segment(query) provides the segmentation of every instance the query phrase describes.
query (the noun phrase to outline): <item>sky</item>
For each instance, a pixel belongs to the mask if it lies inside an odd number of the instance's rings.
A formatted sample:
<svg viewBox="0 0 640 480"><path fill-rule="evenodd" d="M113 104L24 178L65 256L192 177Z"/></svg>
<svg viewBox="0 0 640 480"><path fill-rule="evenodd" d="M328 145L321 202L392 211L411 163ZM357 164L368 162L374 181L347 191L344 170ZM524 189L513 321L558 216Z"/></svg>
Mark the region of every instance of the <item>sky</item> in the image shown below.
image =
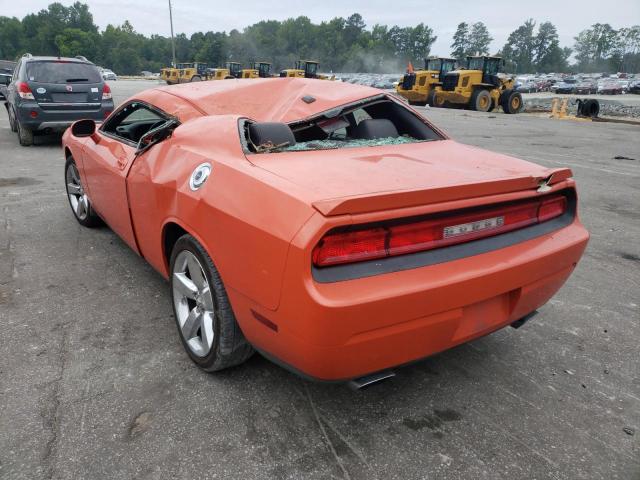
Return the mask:
<svg viewBox="0 0 640 480"><path fill-rule="evenodd" d="M615 28L640 24L640 0L494 0L490 2L473 0L401 0L328 0L313 2L296 0L270 1L260 0L224 1L172 0L175 32L190 35L197 31L227 31L242 28L262 20L273 19L280 20L305 14L315 23L338 16L346 17L355 12L360 13L369 28L377 23L389 25L412 26L422 22L430 26L438 37L432 48L432 55L446 55L450 53L450 46L457 24L463 21L470 23L481 21L485 23L494 39L491 47L492 53L497 52L507 40L508 35L529 17L540 23L548 20L557 26L561 46L573 46L573 37L593 23L609 23ZM169 36L168 0L84 0L89 6L96 24L103 30L108 24L118 25L129 19L136 31L147 35L154 34ZM1 0L0 15L21 17L47 7L53 0L23 0L19 1ZM65 5L73 4L73 0L60 0Z"/></svg>

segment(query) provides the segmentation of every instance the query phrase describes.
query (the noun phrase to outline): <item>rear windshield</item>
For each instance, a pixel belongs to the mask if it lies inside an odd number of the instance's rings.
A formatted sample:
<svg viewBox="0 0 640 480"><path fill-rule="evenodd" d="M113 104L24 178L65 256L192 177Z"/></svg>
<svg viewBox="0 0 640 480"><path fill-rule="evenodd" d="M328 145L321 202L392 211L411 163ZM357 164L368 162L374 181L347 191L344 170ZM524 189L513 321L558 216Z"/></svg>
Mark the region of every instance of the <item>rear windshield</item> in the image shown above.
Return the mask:
<svg viewBox="0 0 640 480"><path fill-rule="evenodd" d="M26 72L28 81L43 83L65 84L68 83L101 83L102 79L101 75L95 65L76 62L54 61L39 61L26 63Z"/></svg>

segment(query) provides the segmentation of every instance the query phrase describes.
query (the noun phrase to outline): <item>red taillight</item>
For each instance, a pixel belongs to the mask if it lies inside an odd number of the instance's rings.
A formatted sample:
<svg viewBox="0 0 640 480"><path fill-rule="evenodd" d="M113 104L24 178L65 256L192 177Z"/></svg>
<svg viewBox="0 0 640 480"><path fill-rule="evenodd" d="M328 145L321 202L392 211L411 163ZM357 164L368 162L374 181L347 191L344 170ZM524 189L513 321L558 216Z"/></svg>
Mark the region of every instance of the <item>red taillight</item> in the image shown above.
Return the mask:
<svg viewBox="0 0 640 480"><path fill-rule="evenodd" d="M108 118L108 117L111 113L111 111L106 110L104 113L104 117L105 119Z"/></svg>
<svg viewBox="0 0 640 480"><path fill-rule="evenodd" d="M354 262L386 257L385 244L385 240L387 232L385 228L374 228L372 229L340 233L340 234L327 235L315 249L313 253L313 263L318 266L323 266L349 262Z"/></svg>
<svg viewBox="0 0 640 480"><path fill-rule="evenodd" d="M33 118L37 118L38 114L38 112L34 110L30 111L30 117Z"/></svg>
<svg viewBox="0 0 640 480"><path fill-rule="evenodd" d="M544 200L540 206L538 213L538 221L543 222L562 215L565 211L567 202L566 197L560 196Z"/></svg>
<svg viewBox="0 0 640 480"><path fill-rule="evenodd" d="M27 99L34 100L34 96L29 86L26 82L17 82L16 86L18 95L22 98Z"/></svg>
<svg viewBox="0 0 640 480"><path fill-rule="evenodd" d="M418 252L466 242L500 234L552 219L561 215L566 211L567 203L566 197L558 194L548 198L495 207L484 208L473 212L457 214L411 223L381 226L360 230L330 233L323 238L312 252L313 265L320 267L356 262Z"/></svg>
<svg viewBox="0 0 640 480"><path fill-rule="evenodd" d="M103 89L102 96L102 100L107 100L112 99L111 89L110 89L109 85L105 83Z"/></svg>

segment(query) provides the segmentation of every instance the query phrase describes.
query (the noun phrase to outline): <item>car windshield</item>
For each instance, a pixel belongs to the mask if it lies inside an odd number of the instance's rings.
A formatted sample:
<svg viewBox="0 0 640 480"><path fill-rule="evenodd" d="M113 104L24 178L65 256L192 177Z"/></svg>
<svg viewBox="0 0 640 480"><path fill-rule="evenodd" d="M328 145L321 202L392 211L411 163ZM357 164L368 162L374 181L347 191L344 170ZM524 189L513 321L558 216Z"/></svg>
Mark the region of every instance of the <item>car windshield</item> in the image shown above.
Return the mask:
<svg viewBox="0 0 640 480"><path fill-rule="evenodd" d="M62 84L69 83L99 83L103 80L97 67L91 64L77 62L57 61L36 61L27 63L26 70L27 79L32 82Z"/></svg>

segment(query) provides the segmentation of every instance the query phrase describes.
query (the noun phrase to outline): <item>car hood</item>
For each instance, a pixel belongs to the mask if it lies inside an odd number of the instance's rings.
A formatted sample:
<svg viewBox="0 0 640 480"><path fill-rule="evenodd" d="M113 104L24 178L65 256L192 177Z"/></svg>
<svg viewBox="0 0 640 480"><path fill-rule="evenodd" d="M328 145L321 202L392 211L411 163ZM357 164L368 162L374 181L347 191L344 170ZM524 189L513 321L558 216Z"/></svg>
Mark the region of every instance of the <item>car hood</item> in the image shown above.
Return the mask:
<svg viewBox="0 0 640 480"><path fill-rule="evenodd" d="M316 209L326 215L361 212L409 206L537 188L539 182L560 171L546 168L523 160L461 144L451 140L434 141L390 146L364 147L247 155L248 160L255 165L295 184L303 191ZM562 169L562 177L567 178L572 173L567 169Z"/></svg>

